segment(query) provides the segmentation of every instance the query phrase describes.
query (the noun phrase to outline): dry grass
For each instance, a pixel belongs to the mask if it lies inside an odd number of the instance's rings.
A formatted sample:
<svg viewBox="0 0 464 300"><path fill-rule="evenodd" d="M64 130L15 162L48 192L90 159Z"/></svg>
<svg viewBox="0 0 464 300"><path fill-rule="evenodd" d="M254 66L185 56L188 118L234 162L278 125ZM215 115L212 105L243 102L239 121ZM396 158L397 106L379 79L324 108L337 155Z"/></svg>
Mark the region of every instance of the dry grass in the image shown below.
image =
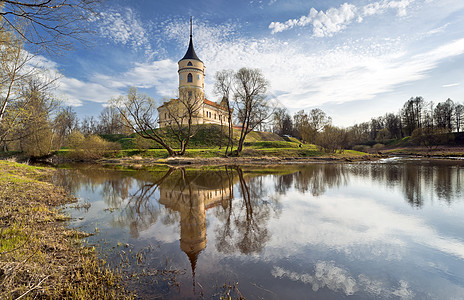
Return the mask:
<svg viewBox="0 0 464 300"><path fill-rule="evenodd" d="M118 299L129 298L124 290L120 285L120 276L104 267L104 262L97 259L93 248L83 247L80 241L82 234L65 228L63 221L67 217L60 214L55 206L73 201L65 191L47 182L54 172L50 169L40 168L0 160L0 299L30 299L34 298L47 299Z"/></svg>

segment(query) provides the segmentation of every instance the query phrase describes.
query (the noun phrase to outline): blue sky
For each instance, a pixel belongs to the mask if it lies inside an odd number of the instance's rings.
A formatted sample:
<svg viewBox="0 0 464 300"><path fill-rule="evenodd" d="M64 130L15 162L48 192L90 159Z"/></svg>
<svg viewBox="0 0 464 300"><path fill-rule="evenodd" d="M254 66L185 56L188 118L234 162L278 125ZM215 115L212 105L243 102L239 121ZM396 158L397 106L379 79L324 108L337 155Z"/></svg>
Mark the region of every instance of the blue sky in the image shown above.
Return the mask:
<svg viewBox="0 0 464 300"><path fill-rule="evenodd" d="M450 98L456 102L464 103L464 0L382 0L322 1L282 0L192 1L108 0L98 16L91 23L97 34L87 47L78 46L63 56L43 58L44 63L63 74L57 93L66 103L73 105L80 117L98 114L109 99L125 93L130 86L135 86L161 103L164 99L175 96L178 85L177 76L177 63L187 49L189 34L189 17L194 16L194 44L196 52L206 67L206 93L209 100L217 101L217 96L213 94L214 73L221 69L259 68L270 82L271 92L292 114L302 109L321 108L332 117L335 125L348 126L391 112L398 112L406 100L413 96L423 96L426 101L440 102Z"/></svg>

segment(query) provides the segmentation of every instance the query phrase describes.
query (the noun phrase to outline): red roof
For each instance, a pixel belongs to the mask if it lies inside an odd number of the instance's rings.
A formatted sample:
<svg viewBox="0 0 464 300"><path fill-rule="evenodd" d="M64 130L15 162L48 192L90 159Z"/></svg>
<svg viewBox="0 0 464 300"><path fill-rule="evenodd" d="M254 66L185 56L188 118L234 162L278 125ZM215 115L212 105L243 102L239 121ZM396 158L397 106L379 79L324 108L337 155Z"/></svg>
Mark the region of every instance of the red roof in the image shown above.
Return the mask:
<svg viewBox="0 0 464 300"><path fill-rule="evenodd" d="M222 106L215 102L205 99L204 102L204 103L215 107L218 108L225 110L226 110L226 108Z"/></svg>
<svg viewBox="0 0 464 300"><path fill-rule="evenodd" d="M227 108L215 102L209 100L205 98L204 100L204 104L206 104L214 107L217 108L224 110L227 110ZM166 102L164 103L162 104L164 105L159 106L159 108L164 107L168 102ZM177 99L171 99L169 102L174 101L179 100Z"/></svg>

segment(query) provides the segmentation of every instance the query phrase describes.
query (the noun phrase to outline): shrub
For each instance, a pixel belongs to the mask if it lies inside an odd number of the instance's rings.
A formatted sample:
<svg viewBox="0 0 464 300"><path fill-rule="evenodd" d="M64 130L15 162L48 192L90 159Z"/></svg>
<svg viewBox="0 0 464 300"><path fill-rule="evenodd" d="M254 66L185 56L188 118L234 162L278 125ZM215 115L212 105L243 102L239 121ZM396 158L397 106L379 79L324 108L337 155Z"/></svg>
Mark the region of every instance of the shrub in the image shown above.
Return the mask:
<svg viewBox="0 0 464 300"><path fill-rule="evenodd" d="M90 159L98 159L104 157L108 152L121 149L121 144L114 142L109 142L96 135L89 135L83 139L79 134L75 134L70 142L70 144L74 150L70 155L72 158L77 159L89 160Z"/></svg>
<svg viewBox="0 0 464 300"><path fill-rule="evenodd" d="M380 143L378 143L374 145L373 148L373 149L377 151L385 147L385 145Z"/></svg>
<svg viewBox="0 0 464 300"><path fill-rule="evenodd" d="M146 150L153 147L154 143L154 141L149 139L144 138L137 134L135 138L134 139L133 144L135 144L135 146L139 151Z"/></svg>
<svg viewBox="0 0 464 300"><path fill-rule="evenodd" d="M352 147L352 150L363 152L369 152L371 148L370 146L366 145L356 145Z"/></svg>
<svg viewBox="0 0 464 300"><path fill-rule="evenodd" d="M434 128L436 129L428 128L416 128L412 133L411 138L411 142L415 145L421 145L426 147L430 149L439 145L445 145L454 140L454 135L450 134L448 130L443 128Z"/></svg>

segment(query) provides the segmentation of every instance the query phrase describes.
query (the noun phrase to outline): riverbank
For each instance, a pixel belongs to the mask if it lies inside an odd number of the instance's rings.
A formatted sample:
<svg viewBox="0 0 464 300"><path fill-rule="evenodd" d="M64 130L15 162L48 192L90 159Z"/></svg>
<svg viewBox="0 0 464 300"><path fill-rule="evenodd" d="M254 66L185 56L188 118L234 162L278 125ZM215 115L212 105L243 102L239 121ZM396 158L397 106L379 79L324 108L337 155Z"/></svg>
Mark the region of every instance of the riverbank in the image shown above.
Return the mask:
<svg viewBox="0 0 464 300"><path fill-rule="evenodd" d="M65 228L67 217L59 212L57 206L76 201L66 191L50 183L54 173L53 169L35 167L7 161L0 161L0 299L32 298L61 299L131 299L130 295L122 288L119 275L104 267L104 261L98 260L94 247L85 247L80 240L85 234Z"/></svg>
<svg viewBox="0 0 464 300"><path fill-rule="evenodd" d="M270 157L266 156L260 157L212 157L208 158L196 157L173 157L160 159L140 156L134 156L118 158L108 158L97 160L98 163L106 165L115 165L127 167L138 168L154 165L176 165L213 166L236 165L259 165L263 166L270 165L295 164L318 162L342 162L365 161L374 161L383 157L379 155L345 156L333 156L313 157L309 158L291 157Z"/></svg>

